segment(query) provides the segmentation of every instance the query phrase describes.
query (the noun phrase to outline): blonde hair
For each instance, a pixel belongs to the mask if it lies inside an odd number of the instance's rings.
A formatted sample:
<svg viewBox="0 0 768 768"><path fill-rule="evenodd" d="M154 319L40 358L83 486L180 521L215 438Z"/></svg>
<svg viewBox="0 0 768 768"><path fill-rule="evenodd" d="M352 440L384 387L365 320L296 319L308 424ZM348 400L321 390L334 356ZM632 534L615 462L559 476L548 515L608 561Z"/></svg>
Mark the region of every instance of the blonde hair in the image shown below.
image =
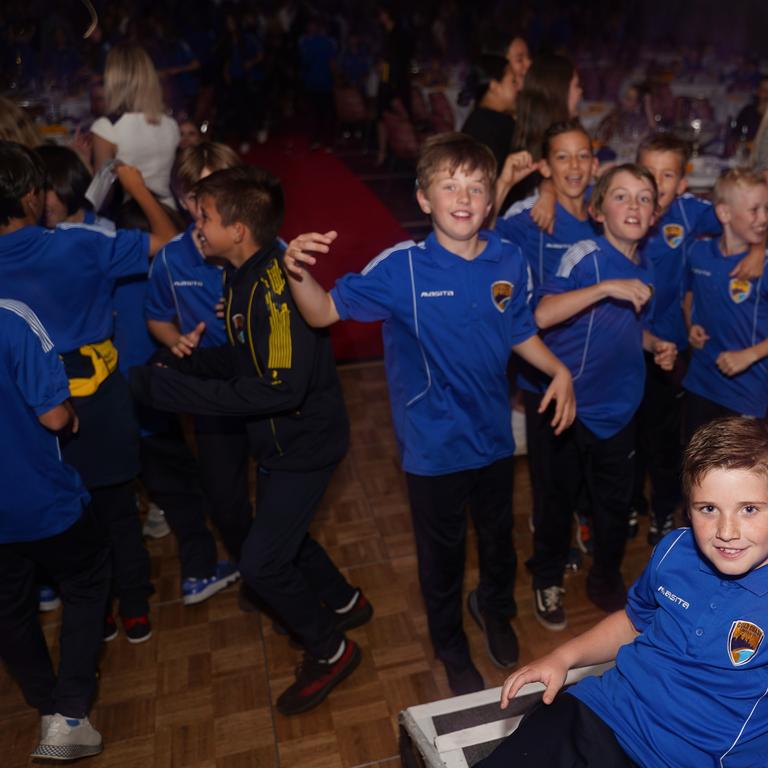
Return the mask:
<svg viewBox="0 0 768 768"><path fill-rule="evenodd" d="M206 168L212 172L240 166L242 161L237 153L229 146L221 143L204 142L179 150L171 176L173 188L177 195L182 196L188 193L201 178L203 172Z"/></svg>
<svg viewBox="0 0 768 768"><path fill-rule="evenodd" d="M747 167L738 167L729 169L723 172L717 180L714 187L713 196L713 203L716 205L729 202L729 196L733 189L737 187L749 189L761 185L766 185L766 181L761 174Z"/></svg>
<svg viewBox="0 0 768 768"><path fill-rule="evenodd" d="M24 110L12 101L0 95L0 140L11 141L22 144L30 148L40 145L42 141L32 121Z"/></svg>
<svg viewBox="0 0 768 768"><path fill-rule="evenodd" d="M147 52L139 45L123 43L112 48L107 56L104 75L104 94L107 113L110 115L131 112L143 113L149 123L159 123L164 111L162 91L156 70Z"/></svg>

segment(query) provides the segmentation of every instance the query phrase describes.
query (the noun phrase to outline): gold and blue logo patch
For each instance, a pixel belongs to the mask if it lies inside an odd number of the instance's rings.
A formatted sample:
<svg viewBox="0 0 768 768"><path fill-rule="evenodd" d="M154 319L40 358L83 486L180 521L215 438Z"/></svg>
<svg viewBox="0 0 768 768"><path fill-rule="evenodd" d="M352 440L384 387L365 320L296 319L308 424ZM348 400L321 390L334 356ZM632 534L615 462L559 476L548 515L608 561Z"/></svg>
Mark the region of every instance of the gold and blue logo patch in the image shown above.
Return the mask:
<svg viewBox="0 0 768 768"><path fill-rule="evenodd" d="M737 620L732 623L728 638L728 651L731 662L736 668L748 663L756 654L763 640L765 633L758 625L746 620Z"/></svg>
<svg viewBox="0 0 768 768"><path fill-rule="evenodd" d="M729 281L729 294L731 299L734 303L739 304L747 300L751 294L752 286L750 281L741 279L734 278Z"/></svg>
<svg viewBox="0 0 768 768"><path fill-rule="evenodd" d="M491 295L494 305L501 314L505 311L511 300L514 286L511 282L505 281L495 281L491 286Z"/></svg>
<svg viewBox="0 0 768 768"><path fill-rule="evenodd" d="M671 248L677 248L683 242L685 231L682 225L674 223L665 224L662 231L665 242Z"/></svg>

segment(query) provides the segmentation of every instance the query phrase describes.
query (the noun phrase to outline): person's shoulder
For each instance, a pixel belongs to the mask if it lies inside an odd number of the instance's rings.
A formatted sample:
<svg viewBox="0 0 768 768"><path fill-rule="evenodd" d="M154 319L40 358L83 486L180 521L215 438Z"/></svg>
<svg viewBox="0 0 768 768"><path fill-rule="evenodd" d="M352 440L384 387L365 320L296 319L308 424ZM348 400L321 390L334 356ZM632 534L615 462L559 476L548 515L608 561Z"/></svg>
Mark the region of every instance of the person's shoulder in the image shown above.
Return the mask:
<svg viewBox="0 0 768 768"><path fill-rule="evenodd" d="M600 252L601 250L599 242L592 239L587 239L578 242L571 246L564 254L562 258L556 276L565 278L569 277L572 271L580 266L589 255Z"/></svg>
<svg viewBox="0 0 768 768"><path fill-rule="evenodd" d="M42 323L32 309L25 303L17 300L6 298L0 298L0 327L3 331L3 337L6 344L18 338L27 331L33 332L40 342L42 350L47 353L52 350L54 345Z"/></svg>
<svg viewBox="0 0 768 768"><path fill-rule="evenodd" d="M677 203L687 212L685 213L692 212L699 215L701 212L711 210L713 206L711 202L701 197L690 192L685 192L676 198Z"/></svg>
<svg viewBox="0 0 768 768"><path fill-rule="evenodd" d="M538 192L528 197L518 201L512 204L503 215L503 220L514 220L517 222L523 222L532 221L530 213L539 198Z"/></svg>
<svg viewBox="0 0 768 768"><path fill-rule="evenodd" d="M427 249L425 240L419 243L413 240L404 240L382 251L367 264L361 271L361 275L367 275L378 269L389 267L394 267L406 260L415 252L423 252Z"/></svg>
<svg viewBox="0 0 768 768"><path fill-rule="evenodd" d="M96 237L105 237L111 239L115 239L120 231L124 232L129 230L119 230L113 226L101 223L97 221L89 224L85 223L65 222L59 223L53 231L54 234L64 238L79 237L85 238Z"/></svg>
<svg viewBox="0 0 768 768"><path fill-rule="evenodd" d="M663 536L661 540L657 543L651 554L651 559L657 568L661 566L664 561L674 555L688 555L693 554L698 561L702 558L698 550L695 546L691 527L682 527L673 530Z"/></svg>

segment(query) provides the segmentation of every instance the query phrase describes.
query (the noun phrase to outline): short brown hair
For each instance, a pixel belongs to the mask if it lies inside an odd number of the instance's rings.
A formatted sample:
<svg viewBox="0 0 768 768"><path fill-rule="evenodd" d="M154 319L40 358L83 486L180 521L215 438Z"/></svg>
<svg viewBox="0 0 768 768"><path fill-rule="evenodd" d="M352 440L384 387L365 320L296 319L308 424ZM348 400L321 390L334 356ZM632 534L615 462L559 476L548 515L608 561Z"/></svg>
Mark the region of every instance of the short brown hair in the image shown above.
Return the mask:
<svg viewBox="0 0 768 768"><path fill-rule="evenodd" d="M622 172L626 172L638 179L648 182L653 190L655 206L658 202L658 190L656 182L652 174L645 168L639 165L632 163L627 163L612 167L602 174L595 185L590 202L592 210L602 214L602 206L611 183L615 176Z"/></svg>
<svg viewBox="0 0 768 768"><path fill-rule="evenodd" d="M685 175L692 151L691 144L687 141L678 137L671 133L652 133L642 140L638 147L636 157L638 163L643 152L670 152L678 155L680 159L681 175Z"/></svg>
<svg viewBox="0 0 768 768"><path fill-rule="evenodd" d="M706 474L714 469L735 470L746 470L761 475L768 481L768 427L763 420L737 416L730 416L713 420L697 430L691 439L683 455L682 476L682 487L686 499L690 499L692 488L699 483Z"/></svg>
<svg viewBox="0 0 768 768"><path fill-rule="evenodd" d="M199 181L192 190L198 198L209 197L213 199L224 226L237 222L244 224L249 230L254 241L260 246L266 245L276 238L284 219L284 196L280 181L265 170L250 166L240 166L234 168L219 170Z"/></svg>
<svg viewBox="0 0 768 768"><path fill-rule="evenodd" d="M580 133L586 138L591 148L591 138L589 134L578 118L570 118L570 119L553 123L546 130L543 137L541 158L547 160L550 154L552 141L558 136L568 133Z"/></svg>
<svg viewBox="0 0 768 768"><path fill-rule="evenodd" d="M495 157L489 148L468 135L456 132L444 132L428 138L421 147L416 170L418 187L424 191L428 188L433 176L442 168L447 166L451 174L463 167L471 172L478 170L487 177L490 188L495 184L497 169Z"/></svg>
<svg viewBox="0 0 768 768"><path fill-rule="evenodd" d="M208 168L211 172L240 166L243 162L238 155L232 148L225 144L213 142L202 142L197 145L184 148L179 151L172 170L172 187L177 196L182 197L188 193L201 178L204 169Z"/></svg>
<svg viewBox="0 0 768 768"><path fill-rule="evenodd" d="M729 168L722 172L715 184L713 192L713 204L717 205L721 203L727 202L728 195L735 187L750 188L761 185L766 185L766 181L762 174L755 171L748 167Z"/></svg>

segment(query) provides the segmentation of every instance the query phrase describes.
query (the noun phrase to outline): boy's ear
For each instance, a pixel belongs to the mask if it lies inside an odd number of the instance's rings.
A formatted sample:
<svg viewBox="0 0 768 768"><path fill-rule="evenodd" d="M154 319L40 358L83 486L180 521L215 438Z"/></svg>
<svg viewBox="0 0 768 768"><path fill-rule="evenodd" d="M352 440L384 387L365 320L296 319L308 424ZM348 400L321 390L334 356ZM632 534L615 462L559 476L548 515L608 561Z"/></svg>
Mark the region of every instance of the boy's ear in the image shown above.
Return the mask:
<svg viewBox="0 0 768 768"><path fill-rule="evenodd" d="M548 162L545 158L540 159L539 171L542 177L549 179L552 177L552 171L550 166Z"/></svg>
<svg viewBox="0 0 768 768"><path fill-rule="evenodd" d="M683 176L679 182L676 189L676 196L679 196L685 193L688 188L688 180L686 176Z"/></svg>
<svg viewBox="0 0 768 768"><path fill-rule="evenodd" d="M431 205L427 197L421 188L416 189L416 198L420 208L426 215L431 215L432 211Z"/></svg>
<svg viewBox="0 0 768 768"><path fill-rule="evenodd" d="M40 220L44 210L44 206L45 194L44 190L36 190L32 189L21 198L21 204L26 216L36 222Z"/></svg>
<svg viewBox="0 0 768 768"><path fill-rule="evenodd" d="M725 202L721 202L715 205L715 211L717 219L723 224L729 223L731 219L731 209L729 204Z"/></svg>
<svg viewBox="0 0 768 768"><path fill-rule="evenodd" d="M599 223L603 224L605 219L603 214L590 203L588 209L589 214L592 219Z"/></svg>
<svg viewBox="0 0 768 768"><path fill-rule="evenodd" d="M245 238L247 233L247 229L245 225L241 222L235 221L230 226L234 243L239 245L243 242Z"/></svg>

